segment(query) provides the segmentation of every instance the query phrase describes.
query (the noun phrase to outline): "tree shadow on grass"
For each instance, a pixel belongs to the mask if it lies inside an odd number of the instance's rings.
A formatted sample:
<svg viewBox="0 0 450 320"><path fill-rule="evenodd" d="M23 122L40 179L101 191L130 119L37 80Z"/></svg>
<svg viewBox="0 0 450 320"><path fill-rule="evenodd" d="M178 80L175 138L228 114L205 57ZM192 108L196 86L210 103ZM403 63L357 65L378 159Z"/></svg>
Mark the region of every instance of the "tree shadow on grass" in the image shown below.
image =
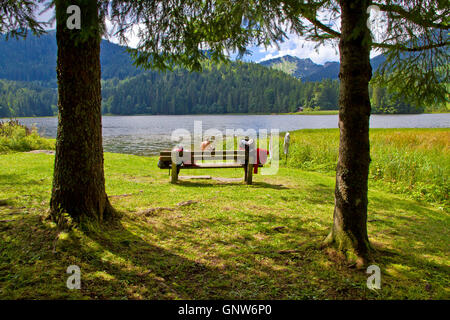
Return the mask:
<svg viewBox="0 0 450 320"><path fill-rule="evenodd" d="M260 252L269 250L265 245L243 253L242 246L247 246L249 239L241 238L230 241L217 241L223 245L235 248L228 253L221 254L213 251L210 245L192 237L189 229L178 228L164 223L155 228L140 226L139 232L152 232L169 237L180 232L185 235L182 240L184 243L171 251L149 243L133 233L119 221L95 232L88 233L88 237L100 246L98 251L86 250L86 246L82 246L81 256L87 257L91 268L97 268L113 276L114 280L109 280L104 284L117 289L124 295L133 296L129 291L138 286L137 290L146 294L143 298L164 299L203 299L286 298L287 294L283 290L287 283L292 283L293 279L303 279L301 289L299 284L297 289L290 288L290 294L302 297L302 289L309 292L314 291L314 286L305 282L308 276L291 267L288 273L277 271L275 266L268 265L261 263L260 258L264 257ZM194 258L188 259L175 251L182 249L188 251L191 246L205 252L211 251L212 255L211 259L215 259L226 262L225 266L219 263L217 268L198 261ZM106 260L102 255L106 250L123 261L129 261L128 267ZM127 286L127 293L120 287L121 283ZM99 296L95 291L88 294ZM285 264L284 260L275 265ZM190 252L182 252L188 256ZM85 282L88 287L90 282ZM286 257L280 256L282 260ZM96 287L95 283L91 284Z"/></svg>
<svg viewBox="0 0 450 320"><path fill-rule="evenodd" d="M104 280L106 285L115 287L119 291L114 294L116 298L118 293L129 298L160 299L202 299L223 297L225 294L218 284L226 283L225 287L231 286L234 281L217 269L194 260L189 259L146 241L129 230L119 221L107 225L96 231L85 233L91 240L98 244L98 250L87 250L86 246L82 246L81 257L88 257L90 268L105 272L113 277L113 280ZM99 287L94 283L103 280L100 279L91 279L94 287ZM89 295L99 295L94 291L90 291ZM152 232L156 231L150 229L141 231ZM112 298L106 294L105 298ZM108 262L108 253L111 258Z"/></svg>
<svg viewBox="0 0 450 320"><path fill-rule="evenodd" d="M379 245L374 241L375 246L377 250L376 257L384 266L391 269L391 277L395 274L398 279L407 279L411 281L416 281L417 285L434 282L433 287L446 285L441 279L446 279L447 284L450 280L450 269L446 252L448 252L448 227L450 219L444 212L439 212L430 208L430 204L423 204L413 200L391 197L371 196L369 200L369 212L368 216L369 238L376 239L385 243L385 245ZM434 289L430 290L422 286L422 290L431 294Z"/></svg>
<svg viewBox="0 0 450 320"><path fill-rule="evenodd" d="M0 174L0 179L2 186L8 186L6 185L15 186L21 186L21 187L25 184L29 184L40 185L47 184L47 182L43 180L40 180L30 179L29 180L29 175L19 174Z"/></svg>
<svg viewBox="0 0 450 320"><path fill-rule="evenodd" d="M329 203L330 205L334 205L334 187L330 187L325 185L316 184L314 185L306 186L302 188L299 192L303 193L306 198L302 201L306 201L310 204L315 204L313 205Z"/></svg>
<svg viewBox="0 0 450 320"><path fill-rule="evenodd" d="M26 215L9 222L7 227L0 229L0 238L10 239L0 249L0 279L5 280L11 279L0 291L0 297L6 298L43 299L79 298L88 297L95 299L212 299L227 296L227 289L231 288L236 281L218 269L188 258L153 244L135 234L136 225L124 226L121 221L111 222L95 229L89 228L83 232L76 230L69 232L69 236L58 240L59 231L49 226L42 217ZM78 265L81 270L81 290L69 290L66 286L67 275L66 270L69 265ZM140 228L139 232L156 232L151 228ZM166 236L170 236L171 230L166 230ZM9 265L6 270L5 263Z"/></svg>
<svg viewBox="0 0 450 320"><path fill-rule="evenodd" d="M137 292L146 292L142 298L165 299L215 299L222 298L235 299L240 297L233 289L238 288L244 289L251 285L251 281L247 276L243 277L232 267L226 268L216 267L197 261L195 257L191 258L184 257L180 254L190 255L189 251L176 253L180 246L170 251L146 241L141 237L130 231L132 226L133 231L145 233L157 233L159 237L170 237L175 233L189 233L189 231L166 224L161 224L157 229L150 226L135 225L126 227L122 222L118 221L107 225L93 232L85 233L88 237L98 245L97 250L91 250L77 243L76 246L82 248L79 255L89 262L89 268L103 271L112 276L113 280L91 280L85 281L85 286L89 286L89 281L93 281L91 286L98 287L94 282L103 281L107 285L114 288L123 294L133 297L131 290L135 287ZM196 247L203 247L208 252L208 246L186 235L183 241ZM105 252L112 254L116 262L108 261L105 257ZM97 292L91 291L90 296L98 296ZM118 261L125 261L129 262L122 265ZM124 293L124 283L128 291ZM259 290L255 295L259 294Z"/></svg>
<svg viewBox="0 0 450 320"><path fill-rule="evenodd" d="M15 291L22 298L52 298L81 297L64 287L68 275L64 272L70 264L80 265L82 275L82 288L80 294L95 299L271 299L373 298L377 296L365 288L366 274L334 263L327 263L326 254L315 245L320 241L323 235L318 233L312 238L304 224L290 224L286 217L272 217L275 221L266 227L266 223L271 221L267 215L254 218L247 229L241 226L246 224L230 217L186 219L187 209L179 208L176 213L181 221L174 221L175 217L155 217L154 221L144 221L142 217L124 213L122 220L80 234L76 232L66 240L58 240L54 255L48 247L54 243L55 232L33 216L25 215L18 226L14 227L19 221L10 222L11 229L4 230L20 251L8 251L10 269L0 271L1 279L13 279L8 288ZM448 267L435 262L416 248L407 246L407 241L420 241L438 225L441 218L423 206L407 225L402 216L392 215L384 228L395 228L399 235L391 237L397 240L388 251L381 248L377 261L383 272L383 287L391 287L387 297L394 298L408 297L408 286L424 291L426 281L433 283L428 295L441 297L448 277ZM390 210L400 210L414 205L405 200L395 200L393 204L382 198L372 198L375 207L384 208L377 202L383 202L387 211L376 213L388 217ZM442 252L442 244L424 242L423 253ZM399 265L398 278L392 275L384 276L385 268ZM209 253L210 261L206 262L196 255L204 252ZM234 228L240 231L231 236L227 236L227 229L231 232ZM281 230L271 228L280 224L289 226ZM211 236L203 237L198 236L199 229L204 235L211 231ZM56 287L46 287L47 283L56 282ZM250 225L259 224L265 228L259 229ZM224 232L220 231L220 224L224 224ZM441 224L437 231L446 228ZM11 244L5 244L6 251Z"/></svg>

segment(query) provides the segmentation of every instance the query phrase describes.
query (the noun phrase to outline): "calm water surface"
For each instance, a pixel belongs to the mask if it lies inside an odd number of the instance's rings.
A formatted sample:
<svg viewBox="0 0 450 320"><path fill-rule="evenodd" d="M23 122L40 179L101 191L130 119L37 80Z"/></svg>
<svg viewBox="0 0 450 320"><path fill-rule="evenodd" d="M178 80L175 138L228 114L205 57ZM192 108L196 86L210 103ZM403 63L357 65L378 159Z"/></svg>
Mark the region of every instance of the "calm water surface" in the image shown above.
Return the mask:
<svg viewBox="0 0 450 320"><path fill-rule="evenodd" d="M171 134L175 129L184 128L193 133L194 121L202 121L202 131L212 128L220 129L224 134L226 129L241 129L246 130L251 128L257 131L261 129L278 129L282 131L290 131L302 129L337 128L338 115L198 115L181 115L179 116L103 116L103 126L104 148L106 152L113 152L143 155L152 155L157 154L159 150L172 146ZM396 115L372 115L370 122L371 128L450 128L450 113L442 114ZM24 118L19 121L29 126L34 125L38 128L40 134L49 137L56 137L57 127L57 117L43 117L41 118Z"/></svg>

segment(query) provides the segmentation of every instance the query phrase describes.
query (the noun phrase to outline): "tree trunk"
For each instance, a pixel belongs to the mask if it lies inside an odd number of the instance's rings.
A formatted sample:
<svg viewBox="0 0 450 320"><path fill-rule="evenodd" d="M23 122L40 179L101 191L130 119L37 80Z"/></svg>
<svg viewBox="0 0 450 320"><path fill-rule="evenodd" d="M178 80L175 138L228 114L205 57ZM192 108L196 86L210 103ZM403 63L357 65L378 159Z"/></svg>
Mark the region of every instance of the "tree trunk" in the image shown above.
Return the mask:
<svg viewBox="0 0 450 320"><path fill-rule="evenodd" d="M341 0L341 37L339 45L341 63L340 68L339 125L340 133L339 156L336 172L335 205L332 230L326 240L326 244L333 244L351 260L355 260L360 265L365 265L370 259L370 253L371 249L367 233L368 178L370 159L369 128L370 105L368 85L371 78L370 51L370 32L367 27L366 23L368 16L366 12L370 0Z"/></svg>
<svg viewBox="0 0 450 320"><path fill-rule="evenodd" d="M101 86L100 79L101 75L100 60L100 27L98 14L97 1L77 1L57 0L56 5L57 31L56 35L58 48L57 63L58 95L58 126L52 195L50 205L52 219L57 219L61 213L67 213L73 218L78 221L85 218L101 221L113 215L114 211L110 204L105 191L105 184L103 164L102 129L101 120ZM79 5L81 12L81 29L67 29L66 22L69 15L66 8L73 4Z"/></svg>

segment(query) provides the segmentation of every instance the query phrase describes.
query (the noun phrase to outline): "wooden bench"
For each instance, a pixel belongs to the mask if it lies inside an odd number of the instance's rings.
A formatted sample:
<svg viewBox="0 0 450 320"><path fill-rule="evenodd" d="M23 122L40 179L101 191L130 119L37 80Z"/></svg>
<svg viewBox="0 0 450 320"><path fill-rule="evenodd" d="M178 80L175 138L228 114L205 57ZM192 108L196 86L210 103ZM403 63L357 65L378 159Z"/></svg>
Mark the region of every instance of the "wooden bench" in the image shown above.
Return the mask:
<svg viewBox="0 0 450 320"><path fill-rule="evenodd" d="M161 164L160 169L171 169L171 183L176 183L178 180L178 176L181 169L209 169L244 168L244 181L251 186L252 182L253 169L255 161L251 161L250 156L249 145L245 145L245 150L237 150L209 151L191 151L187 150L179 151L161 151L159 159ZM216 163L201 163L202 160L217 160L221 161L232 160L228 162ZM258 167L262 167L262 164L258 164Z"/></svg>

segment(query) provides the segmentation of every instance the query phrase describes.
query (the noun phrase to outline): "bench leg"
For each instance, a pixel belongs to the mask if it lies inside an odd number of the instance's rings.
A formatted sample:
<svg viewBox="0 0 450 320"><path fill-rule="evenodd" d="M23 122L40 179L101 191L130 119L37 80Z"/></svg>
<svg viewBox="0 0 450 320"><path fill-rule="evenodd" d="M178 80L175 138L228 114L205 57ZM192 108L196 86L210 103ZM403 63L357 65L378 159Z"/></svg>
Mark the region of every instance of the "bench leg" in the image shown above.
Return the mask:
<svg viewBox="0 0 450 320"><path fill-rule="evenodd" d="M177 167L176 163L172 162L171 177L171 183L177 183L178 179L179 168Z"/></svg>
<svg viewBox="0 0 450 320"><path fill-rule="evenodd" d="M251 185L252 183L253 168L253 164L252 164L249 162L247 166L246 175L246 183L247 185Z"/></svg>

